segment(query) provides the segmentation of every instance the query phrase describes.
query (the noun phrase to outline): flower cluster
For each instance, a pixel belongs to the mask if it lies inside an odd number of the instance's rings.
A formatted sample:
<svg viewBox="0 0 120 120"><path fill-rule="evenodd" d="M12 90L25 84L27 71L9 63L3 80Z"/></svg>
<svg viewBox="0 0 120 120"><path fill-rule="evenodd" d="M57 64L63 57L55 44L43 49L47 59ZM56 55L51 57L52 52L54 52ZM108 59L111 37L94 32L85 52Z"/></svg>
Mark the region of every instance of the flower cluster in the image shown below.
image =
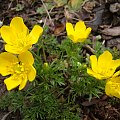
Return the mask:
<svg viewBox="0 0 120 120"><path fill-rule="evenodd" d="M119 74L120 76L120 71L118 71L116 72L117 69L120 65L120 59L114 60L113 61L112 54L108 51L104 51L104 53L100 55L98 59L97 58L95 55L92 55L90 56L91 68L87 68L87 73L92 76L96 78L97 79L101 80L105 79L106 81L105 91L107 95L112 96L114 96L120 98L120 79Z"/></svg>
<svg viewBox="0 0 120 120"><path fill-rule="evenodd" d="M11 20L10 26L3 25L0 29L0 34L2 38L5 42L5 48L6 52L2 52L0 55L0 75L5 76L10 75L4 81L5 85L6 83L7 90L11 90L19 86L19 90L22 90L25 86L28 80L32 82L35 78L36 74L36 70L33 66L34 62L34 58L29 50L32 46L33 44L37 43L37 42L43 31L43 28L38 25L35 25L31 31L30 33L29 30L24 23L23 19L20 17L16 17ZM101 80L105 79L106 81L105 91L107 95L112 96L114 96L120 98L120 71L117 71L117 69L120 65L120 59L114 60L113 59L112 54L108 51L106 51L97 58L94 54L90 56L91 68L87 68L87 73L92 76L100 80ZM71 39L73 43L84 42L88 37L91 31L91 27L86 28L86 24L82 21L80 21L76 23L75 27L74 28L72 24L68 22L66 24L67 37ZM46 68L48 67L48 63L44 63L44 67Z"/></svg>
<svg viewBox="0 0 120 120"><path fill-rule="evenodd" d="M25 86L28 80L31 81L33 81L34 80L36 75L36 71L34 67L33 68L34 59L30 51L27 51L33 46L31 45L35 44L38 40L43 31L43 28L38 25L35 25L30 33L29 34L29 30L24 23L22 18L20 17L16 17L11 20L10 26L5 26L7 25L2 26L0 30L1 36L5 42L5 50L8 52L4 52L0 54L0 73L3 77L4 76L10 75L10 77L6 78L4 81L7 87L7 90L11 90L19 86L19 90L22 90Z"/></svg>

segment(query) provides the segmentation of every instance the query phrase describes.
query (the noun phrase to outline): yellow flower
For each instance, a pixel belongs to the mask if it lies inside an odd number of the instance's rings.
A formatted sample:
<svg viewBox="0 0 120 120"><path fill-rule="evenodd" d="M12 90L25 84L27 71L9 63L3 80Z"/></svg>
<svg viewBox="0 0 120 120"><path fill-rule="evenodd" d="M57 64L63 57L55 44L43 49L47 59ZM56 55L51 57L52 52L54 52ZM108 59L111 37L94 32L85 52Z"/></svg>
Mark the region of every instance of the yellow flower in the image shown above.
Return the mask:
<svg viewBox="0 0 120 120"><path fill-rule="evenodd" d="M112 55L109 51L105 51L104 53L99 56L98 61L97 58L95 55L91 55L90 58L91 65L91 69L89 68L87 68L87 73L92 76L96 78L101 80L103 79L107 79L113 76L116 69L116 68L120 66L120 59L114 60L112 60ZM117 73L115 73L116 75L114 76L117 76Z"/></svg>
<svg viewBox="0 0 120 120"><path fill-rule="evenodd" d="M86 29L86 27L84 21L80 21L76 23L75 28L72 27L74 26L70 23L66 23L66 27L67 35L74 43L80 42L84 42L87 38L91 31L91 28L90 27Z"/></svg>
<svg viewBox="0 0 120 120"><path fill-rule="evenodd" d="M1 35L3 39L7 44L5 46L5 50L11 53L18 54L19 54L26 51L30 48L31 48L33 43L34 45L38 40L43 31L43 28L38 25L35 25L30 33L29 34L29 30L24 23L22 18L20 17L16 17L12 19L10 25L11 26L5 26L5 25L1 27Z"/></svg>
<svg viewBox="0 0 120 120"><path fill-rule="evenodd" d="M1 53L0 56L0 73L2 76L11 75L11 76L5 79L4 82L6 84L7 88L7 90L11 90L17 87L18 86L19 86L19 90L23 89L25 86L28 80L31 81L33 81L34 80L36 75L36 71L34 67L33 68L34 59L32 55L29 51L25 51L27 52L22 53L17 57L14 55L10 53L6 52Z"/></svg>
<svg viewBox="0 0 120 120"><path fill-rule="evenodd" d="M114 96L118 98L120 98L120 76L118 77L113 77L107 80L105 88L105 91L108 96Z"/></svg>

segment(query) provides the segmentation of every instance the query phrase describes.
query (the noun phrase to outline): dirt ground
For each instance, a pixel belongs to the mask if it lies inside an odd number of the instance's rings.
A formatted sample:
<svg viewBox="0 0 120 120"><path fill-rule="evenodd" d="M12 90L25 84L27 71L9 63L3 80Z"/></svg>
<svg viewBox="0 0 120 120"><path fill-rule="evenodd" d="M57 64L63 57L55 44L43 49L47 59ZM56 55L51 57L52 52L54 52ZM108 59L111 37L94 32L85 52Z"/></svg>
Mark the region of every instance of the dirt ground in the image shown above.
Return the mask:
<svg viewBox="0 0 120 120"><path fill-rule="evenodd" d="M116 47L119 51L120 49L120 0L86 0L82 5L78 11L71 12L63 5L55 7L51 7L46 11L41 0L0 0L0 21L4 23L5 24L9 24L10 20L15 16L19 16L23 17L24 20L27 25L30 29L34 24L38 23L42 25L48 25L50 30L50 33L55 35L58 39L58 41L61 41L63 37L64 38L66 33L65 30L65 22L66 20L71 22L74 23L79 20L84 20L87 25L88 26L92 27L91 39L93 42L96 38L96 36L101 37L101 41L105 47L113 48ZM114 104L112 104L111 100L108 96L104 95L99 98L93 98L90 102L82 98L78 98L79 101L82 106L82 120L120 120L120 104L119 100L115 98L114 100ZM3 120L20 120L20 114L18 110L17 112L10 115L8 118L4 115L10 114L10 111L4 110L0 110L0 119ZM5 94L6 90L5 87L2 82L3 77L0 77L1 81L0 82L0 97ZM0 42L0 52L4 51L2 42ZM42 2L47 3L48 1L49 0L45 0ZM91 48L90 50L89 48L90 52L92 52Z"/></svg>

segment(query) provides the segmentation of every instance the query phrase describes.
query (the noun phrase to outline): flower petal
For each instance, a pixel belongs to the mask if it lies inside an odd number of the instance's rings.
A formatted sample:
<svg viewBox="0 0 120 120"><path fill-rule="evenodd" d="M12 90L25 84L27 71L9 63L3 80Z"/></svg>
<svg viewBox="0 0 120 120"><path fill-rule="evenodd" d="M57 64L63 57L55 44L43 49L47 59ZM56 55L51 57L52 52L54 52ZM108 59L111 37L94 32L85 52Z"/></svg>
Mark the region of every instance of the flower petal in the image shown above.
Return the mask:
<svg viewBox="0 0 120 120"><path fill-rule="evenodd" d="M22 37L26 37L26 36L29 32L29 31L25 24L24 23L23 19L20 17L14 17L11 21L10 26L15 33L19 36L20 34L20 37L22 33Z"/></svg>
<svg viewBox="0 0 120 120"><path fill-rule="evenodd" d="M74 35L74 29L72 24L67 22L66 25L66 29L68 37L71 35Z"/></svg>
<svg viewBox="0 0 120 120"><path fill-rule="evenodd" d="M4 76L11 74L12 74L12 68L11 68L14 64L18 62L18 60L16 56L12 54L7 52L4 52L0 54L0 74L2 74Z"/></svg>
<svg viewBox="0 0 120 120"><path fill-rule="evenodd" d="M22 80L19 87L19 90L22 90L25 86L27 83L27 75L25 73L22 77Z"/></svg>
<svg viewBox="0 0 120 120"><path fill-rule="evenodd" d="M98 60L98 64L99 72L101 72L105 71L105 73L107 69L111 68L112 59L112 55L109 51L105 51L104 53L99 56Z"/></svg>
<svg viewBox="0 0 120 120"><path fill-rule="evenodd" d="M87 73L92 76L96 78L97 79L101 80L105 79L105 77L95 72L88 68L87 69Z"/></svg>
<svg viewBox="0 0 120 120"><path fill-rule="evenodd" d="M32 66L31 65L30 70L28 73L28 77L29 81L33 81L35 79L36 75L36 69Z"/></svg>
<svg viewBox="0 0 120 120"><path fill-rule="evenodd" d="M5 46L5 50L11 53L16 54L20 54L26 51L32 47L32 46L29 45L24 47L25 46L19 47L20 46L6 44Z"/></svg>
<svg viewBox="0 0 120 120"><path fill-rule="evenodd" d="M116 68L120 66L120 59L116 59L118 60L113 60L113 62L111 66L115 67Z"/></svg>
<svg viewBox="0 0 120 120"><path fill-rule="evenodd" d="M9 44L12 45L17 43L16 39L17 39L16 33L15 35L12 30L9 26L2 26L1 29L1 35L4 41Z"/></svg>
<svg viewBox="0 0 120 120"><path fill-rule="evenodd" d="M97 67L98 69L97 64L97 57L95 55L91 55L90 58L91 67L94 72L97 72Z"/></svg>
<svg viewBox="0 0 120 120"><path fill-rule="evenodd" d="M85 38L88 38L89 34L90 34L92 29L89 27L88 27L85 32Z"/></svg>
<svg viewBox="0 0 120 120"><path fill-rule="evenodd" d="M120 70L116 72L112 77L116 77L120 75Z"/></svg>
<svg viewBox="0 0 120 120"><path fill-rule="evenodd" d="M80 34L80 33L85 32L86 28L84 21L80 21L76 23L75 28L75 33Z"/></svg>
<svg viewBox="0 0 120 120"><path fill-rule="evenodd" d="M11 53L15 54L19 54L21 50L21 49L13 45L7 44L5 46L5 50Z"/></svg>
<svg viewBox="0 0 120 120"><path fill-rule="evenodd" d="M118 59L117 60L112 60L111 64L110 65L106 73L105 73L107 75L108 74L111 77L111 76L114 76L115 77L118 76L120 74L119 71L115 73L115 71L120 66L120 60ZM115 74L114 73L115 73ZM114 74L114 75L113 75Z"/></svg>
<svg viewBox="0 0 120 120"><path fill-rule="evenodd" d="M83 42L87 39L82 38L81 40L81 38L76 41L78 42Z"/></svg>
<svg viewBox="0 0 120 120"><path fill-rule="evenodd" d="M105 88L105 91L108 96L114 96L118 98L120 98L120 77L115 77L113 78L112 78L108 80L107 80Z"/></svg>
<svg viewBox="0 0 120 120"><path fill-rule="evenodd" d="M31 42L29 43L31 44L35 44L37 42L43 31L43 28L38 25L35 25L32 30L28 36L27 41Z"/></svg>
<svg viewBox="0 0 120 120"><path fill-rule="evenodd" d="M15 75L14 75L12 76L11 76L8 78L4 80L5 85L6 83L7 89L7 90L11 90L15 88L19 85L20 85L20 84L22 80L18 78L20 77Z"/></svg>
<svg viewBox="0 0 120 120"><path fill-rule="evenodd" d="M18 58L20 59L18 60L22 62L26 65L32 65L34 63L34 59L32 55L29 51L25 51L27 52L24 52L20 54L19 54Z"/></svg>

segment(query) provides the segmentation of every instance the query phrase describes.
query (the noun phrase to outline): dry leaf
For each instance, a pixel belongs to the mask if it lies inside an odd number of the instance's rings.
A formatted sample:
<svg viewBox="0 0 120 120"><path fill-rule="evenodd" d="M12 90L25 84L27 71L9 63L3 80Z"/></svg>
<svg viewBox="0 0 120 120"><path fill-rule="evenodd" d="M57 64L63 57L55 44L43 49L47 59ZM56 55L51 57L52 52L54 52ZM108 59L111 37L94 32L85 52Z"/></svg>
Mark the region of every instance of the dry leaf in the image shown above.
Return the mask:
<svg viewBox="0 0 120 120"><path fill-rule="evenodd" d="M107 28L106 28L103 30L102 31L103 34L113 36L120 36L120 25L119 27Z"/></svg>
<svg viewBox="0 0 120 120"><path fill-rule="evenodd" d="M55 28L54 33L56 35L60 35L60 33L62 33L65 29L65 25L61 24Z"/></svg>

